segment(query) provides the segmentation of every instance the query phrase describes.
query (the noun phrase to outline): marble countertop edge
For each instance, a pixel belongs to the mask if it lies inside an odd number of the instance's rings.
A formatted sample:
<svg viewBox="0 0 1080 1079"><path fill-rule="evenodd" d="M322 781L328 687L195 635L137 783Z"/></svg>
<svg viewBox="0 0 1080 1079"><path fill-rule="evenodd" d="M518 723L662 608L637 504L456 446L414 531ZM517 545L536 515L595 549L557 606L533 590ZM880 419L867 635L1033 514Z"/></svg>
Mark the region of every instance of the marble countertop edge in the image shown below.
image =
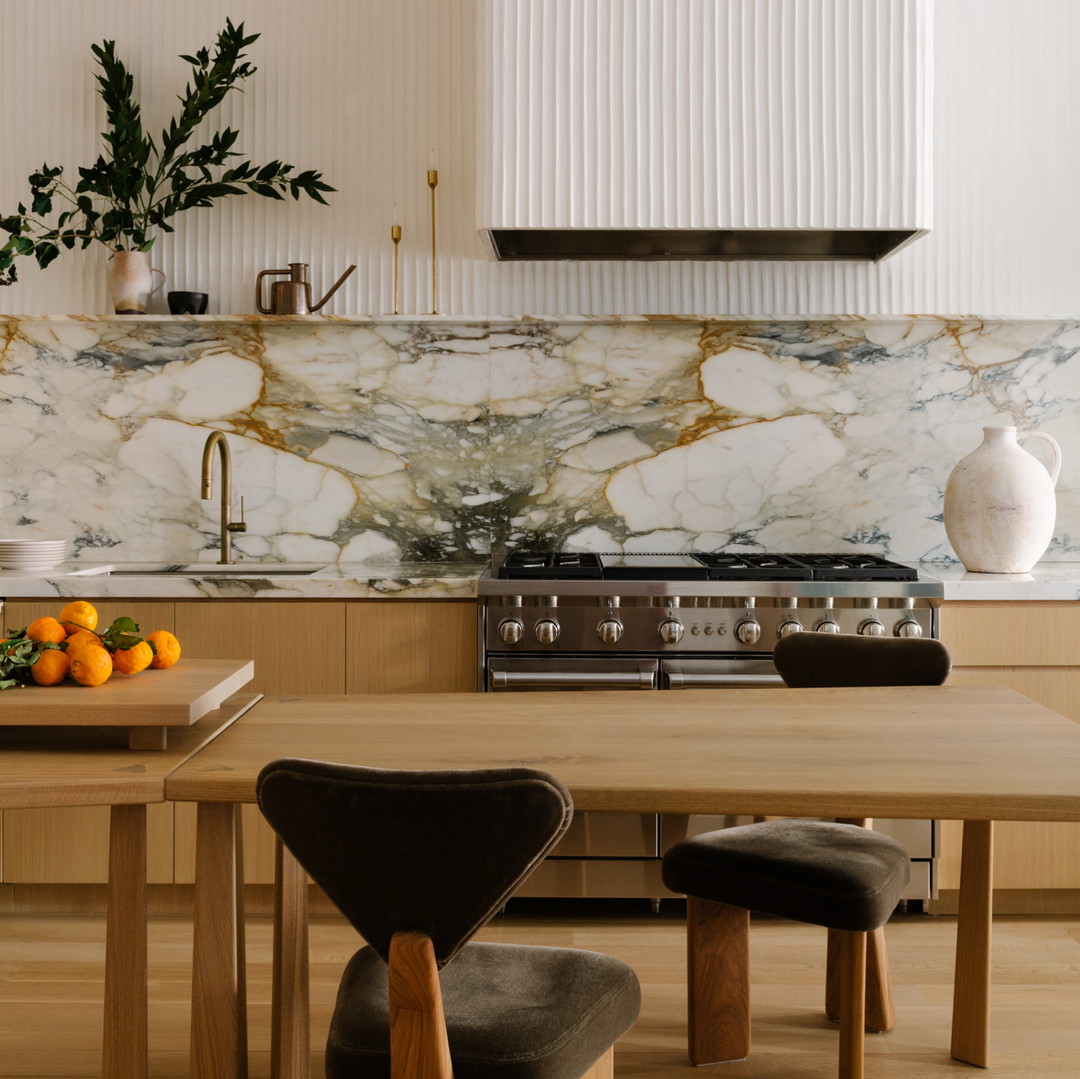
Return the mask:
<svg viewBox="0 0 1080 1079"><path fill-rule="evenodd" d="M1080 321L1079 314L949 314L892 312L872 314L831 313L799 314L741 313L737 314L655 313L629 314L427 314L367 315L363 314L278 316L249 313L198 315L145 314L141 315L89 314L0 314L0 321L56 323L70 322L131 325L184 323L201 324L246 324L250 323L336 325L488 324L499 325L530 324L713 323L792 323L869 322L1028 323Z"/></svg>
<svg viewBox="0 0 1080 1079"><path fill-rule="evenodd" d="M476 598L478 580L487 567L482 563L363 563L326 565L311 569L279 564L239 566L240 574L223 574L212 564L204 575L192 570L181 575L153 572L164 563L98 563L70 562L43 572L0 570L0 597L12 599L46 596L136 599L170 598L299 599L380 598ZM945 601L1051 601L1064 602L1080 600L1080 562L1044 562L1025 574L968 573L959 563L918 563L921 576L942 582Z"/></svg>

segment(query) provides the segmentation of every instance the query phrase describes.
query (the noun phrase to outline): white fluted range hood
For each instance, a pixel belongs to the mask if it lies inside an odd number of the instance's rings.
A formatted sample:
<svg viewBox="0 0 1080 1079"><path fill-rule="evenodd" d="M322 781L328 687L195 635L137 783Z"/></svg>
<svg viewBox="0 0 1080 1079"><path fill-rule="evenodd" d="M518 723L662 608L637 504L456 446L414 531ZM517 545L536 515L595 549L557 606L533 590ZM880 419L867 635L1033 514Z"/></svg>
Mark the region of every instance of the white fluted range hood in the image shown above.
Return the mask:
<svg viewBox="0 0 1080 1079"><path fill-rule="evenodd" d="M931 228L931 0L485 0L481 50L484 79L481 98L479 225L485 244L498 259L599 260L880 260Z"/></svg>

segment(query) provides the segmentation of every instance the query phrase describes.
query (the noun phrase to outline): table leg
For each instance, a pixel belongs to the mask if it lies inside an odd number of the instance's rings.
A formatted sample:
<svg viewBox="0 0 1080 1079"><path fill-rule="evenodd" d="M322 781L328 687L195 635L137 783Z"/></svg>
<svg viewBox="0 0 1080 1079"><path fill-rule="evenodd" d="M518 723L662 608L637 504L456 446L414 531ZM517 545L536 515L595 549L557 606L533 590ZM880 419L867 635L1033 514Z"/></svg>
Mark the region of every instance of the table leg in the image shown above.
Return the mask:
<svg viewBox="0 0 1080 1079"><path fill-rule="evenodd" d="M992 857L993 821L964 821L955 967L951 1054L953 1058L981 1067L987 1067L988 1055L992 905Z"/></svg>
<svg viewBox="0 0 1080 1079"><path fill-rule="evenodd" d="M105 1079L146 1079L148 1072L148 1010L147 921L146 910L147 810L145 804L113 805L110 810L110 827L105 966L103 1056L102 1074Z"/></svg>
<svg viewBox="0 0 1080 1079"><path fill-rule="evenodd" d="M194 1079L247 1079L247 1045L242 852L240 833L240 806L226 803L199 803L197 815L190 1076Z"/></svg>
<svg viewBox="0 0 1080 1079"><path fill-rule="evenodd" d="M272 998L271 1079L308 1079L310 1068L309 971L308 959L307 876L278 837L276 849L274 941Z"/></svg>

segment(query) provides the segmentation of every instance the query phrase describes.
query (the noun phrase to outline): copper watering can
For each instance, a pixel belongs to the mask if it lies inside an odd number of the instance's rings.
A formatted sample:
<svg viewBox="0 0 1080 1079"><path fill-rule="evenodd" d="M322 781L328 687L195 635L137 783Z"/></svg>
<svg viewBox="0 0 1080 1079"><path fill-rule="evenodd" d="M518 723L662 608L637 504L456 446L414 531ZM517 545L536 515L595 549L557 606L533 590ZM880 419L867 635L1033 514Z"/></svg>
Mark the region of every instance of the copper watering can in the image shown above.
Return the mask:
<svg viewBox="0 0 1080 1079"><path fill-rule="evenodd" d="M288 269L263 270L257 275L256 290L256 306L260 313L278 315L305 315L319 310L331 297L356 268L355 264L349 267L318 303L312 303L311 286L308 280L308 263L290 263ZM262 283L264 276L288 275L289 280L276 282L271 285L270 306L264 306L262 299L263 290Z"/></svg>

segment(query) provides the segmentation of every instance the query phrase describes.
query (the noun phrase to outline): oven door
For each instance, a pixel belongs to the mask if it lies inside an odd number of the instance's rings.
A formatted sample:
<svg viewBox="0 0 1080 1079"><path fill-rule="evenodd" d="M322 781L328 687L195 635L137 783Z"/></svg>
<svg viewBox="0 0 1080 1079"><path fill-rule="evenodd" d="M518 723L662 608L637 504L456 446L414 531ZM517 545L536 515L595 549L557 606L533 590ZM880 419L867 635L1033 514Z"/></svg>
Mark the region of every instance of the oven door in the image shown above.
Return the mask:
<svg viewBox="0 0 1080 1079"><path fill-rule="evenodd" d="M544 657L513 657L489 658L486 673L486 689L490 691L589 690L636 689L652 690L658 688L658 661L654 658L625 658L556 656Z"/></svg>
<svg viewBox="0 0 1080 1079"><path fill-rule="evenodd" d="M784 685L770 657L729 657L681 659L662 659L660 665L660 689L738 688L775 687Z"/></svg>

